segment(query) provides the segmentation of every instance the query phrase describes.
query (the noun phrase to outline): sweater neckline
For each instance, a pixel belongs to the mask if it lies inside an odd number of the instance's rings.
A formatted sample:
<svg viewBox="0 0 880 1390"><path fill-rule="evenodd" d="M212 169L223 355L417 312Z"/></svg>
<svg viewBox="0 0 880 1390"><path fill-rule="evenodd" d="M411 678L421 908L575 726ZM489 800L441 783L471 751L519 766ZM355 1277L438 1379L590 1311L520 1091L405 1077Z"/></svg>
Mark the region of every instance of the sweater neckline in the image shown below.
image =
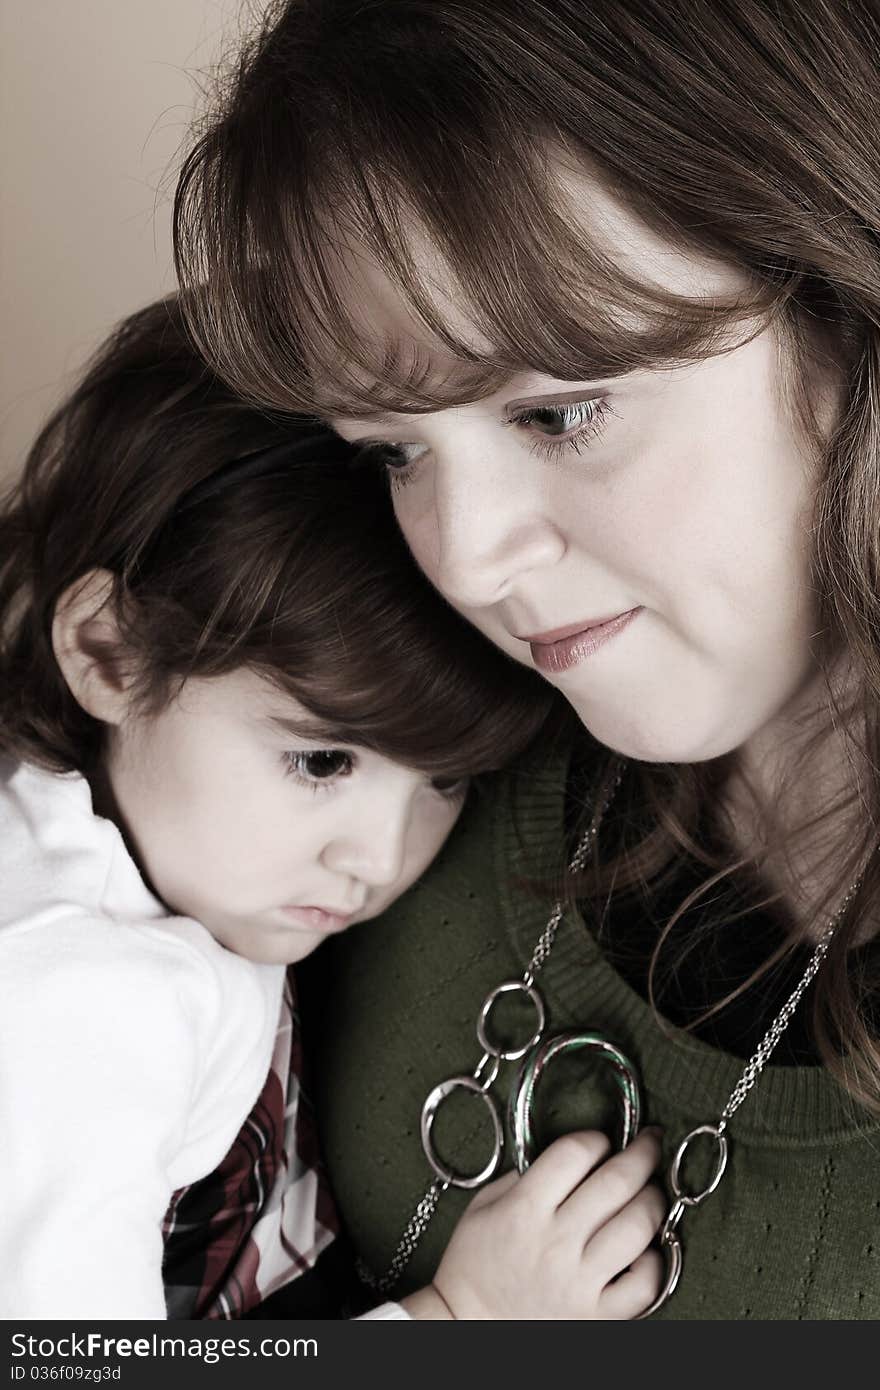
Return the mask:
<svg viewBox="0 0 880 1390"><path fill-rule="evenodd" d="M638 1061L644 1092L673 1107L693 1125L716 1122L744 1069L744 1060L657 1019L649 1003L632 988L607 960L580 911L569 906L560 923L549 962L538 980L538 988L559 1000L565 1012L582 1020L587 1029L596 1000L601 998L603 1013L612 1015L620 1035L612 1038ZM554 881L563 865L565 782L572 751L570 746L546 759L519 768L507 780L496 819L495 850L507 932L513 952L525 968L552 906L550 892L544 900L523 886L523 880ZM817 1142L880 1133L880 1120L868 1113L822 1066L775 1066L770 1062L727 1127L730 1136L768 1146L808 1146Z"/></svg>

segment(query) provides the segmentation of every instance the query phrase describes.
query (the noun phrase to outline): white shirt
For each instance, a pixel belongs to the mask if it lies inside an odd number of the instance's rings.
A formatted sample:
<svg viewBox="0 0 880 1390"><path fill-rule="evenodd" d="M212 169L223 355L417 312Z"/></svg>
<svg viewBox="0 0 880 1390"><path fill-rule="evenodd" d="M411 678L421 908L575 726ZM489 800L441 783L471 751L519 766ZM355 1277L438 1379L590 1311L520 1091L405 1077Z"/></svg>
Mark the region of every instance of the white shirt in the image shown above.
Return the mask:
<svg viewBox="0 0 880 1390"><path fill-rule="evenodd" d="M196 921L170 916L146 887L114 824L94 814L88 784L77 774L58 775L0 759L0 1318L164 1318L161 1221L173 1191L210 1173L225 1155L261 1090L268 1070L279 1014L284 968L251 963L223 949Z"/></svg>

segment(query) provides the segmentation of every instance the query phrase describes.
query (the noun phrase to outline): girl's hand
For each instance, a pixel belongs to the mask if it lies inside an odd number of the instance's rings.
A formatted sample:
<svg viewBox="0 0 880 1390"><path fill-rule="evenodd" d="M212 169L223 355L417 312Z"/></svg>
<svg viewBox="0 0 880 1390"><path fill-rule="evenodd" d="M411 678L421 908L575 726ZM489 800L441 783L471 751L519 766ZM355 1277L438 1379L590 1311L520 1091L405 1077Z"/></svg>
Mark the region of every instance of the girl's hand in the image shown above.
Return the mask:
<svg viewBox="0 0 880 1390"><path fill-rule="evenodd" d="M609 1157L610 1142L596 1131L577 1132L556 1140L523 1175L508 1174L477 1193L456 1229L430 1287L403 1301L413 1317L506 1320L631 1319L646 1308L659 1292L663 1273L661 1254L648 1248L664 1219L666 1204L659 1189L647 1183L661 1156L657 1131L645 1130L623 1151Z"/></svg>

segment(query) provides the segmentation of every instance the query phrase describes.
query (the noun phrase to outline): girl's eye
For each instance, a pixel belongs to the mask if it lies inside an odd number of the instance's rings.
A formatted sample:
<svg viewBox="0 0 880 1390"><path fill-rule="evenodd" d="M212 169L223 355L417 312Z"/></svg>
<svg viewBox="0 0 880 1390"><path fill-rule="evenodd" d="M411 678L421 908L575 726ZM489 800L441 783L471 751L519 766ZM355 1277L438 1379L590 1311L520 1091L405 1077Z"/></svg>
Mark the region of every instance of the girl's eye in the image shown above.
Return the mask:
<svg viewBox="0 0 880 1390"><path fill-rule="evenodd" d="M530 407L518 412L509 418L508 424L524 430L537 437L533 442L538 450L551 456L568 449L578 452L583 444L600 434L611 411L610 402L597 398L579 402Z"/></svg>
<svg viewBox="0 0 880 1390"><path fill-rule="evenodd" d="M464 797L470 784L470 780L467 776L455 778L434 777L431 781L432 788L447 800L454 801Z"/></svg>
<svg viewBox="0 0 880 1390"><path fill-rule="evenodd" d="M288 752L283 756L287 773L303 784L313 787L334 782L340 778L350 775L354 767L353 755L340 749L327 749L323 750Z"/></svg>

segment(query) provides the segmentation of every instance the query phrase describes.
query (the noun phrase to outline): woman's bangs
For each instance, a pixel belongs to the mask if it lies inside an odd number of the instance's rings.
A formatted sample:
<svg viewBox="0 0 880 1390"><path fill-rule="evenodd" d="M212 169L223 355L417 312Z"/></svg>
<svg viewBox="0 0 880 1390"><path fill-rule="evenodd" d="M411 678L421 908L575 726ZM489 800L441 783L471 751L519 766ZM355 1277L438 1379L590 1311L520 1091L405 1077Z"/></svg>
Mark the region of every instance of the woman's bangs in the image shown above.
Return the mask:
<svg viewBox="0 0 880 1390"><path fill-rule="evenodd" d="M509 375L502 355L486 342L474 346L469 305L456 306L455 323L418 262L394 199L380 196L378 184L370 184L362 170L350 170L347 201L343 205L334 182L301 190L312 197L291 216L282 267L288 323L293 324L302 362L302 389L309 410L323 417L367 418L383 413L421 413L463 404L493 393Z"/></svg>
<svg viewBox="0 0 880 1390"><path fill-rule="evenodd" d="M724 348L738 322L768 315L793 292L761 266L726 298L672 292L625 251L589 202L570 198L571 178L604 189L672 251L724 260L726 243L708 219L694 226L657 201L643 207L575 135L562 92L567 71L562 50L555 91L519 87L495 50L487 51L464 6L452 26L430 27L430 10L389 30L389 17L366 6L339 28L327 17L290 54L274 48L269 24L244 59L233 92L184 165L174 209L178 266L193 302L189 312L202 352L246 398L277 409L344 417L433 411L490 395L515 374L536 373L560 380L594 381L704 357ZM502 23L498 34L520 53L520 28ZM364 259L371 268L371 285L364 287Z"/></svg>
<svg viewBox="0 0 880 1390"><path fill-rule="evenodd" d="M592 381L690 360L722 350L732 325L768 313L773 299L737 296L726 302L677 295L632 274L607 251L588 225L576 225L556 212L548 179L495 167L495 181L485 178L458 190L458 201L441 205L412 169L407 185L382 169L347 164L342 180L337 160L332 181L314 180L299 191L302 201L287 223L284 255L274 263L272 308L279 316L276 333L295 333L301 376L286 375L286 390L296 390L295 407L326 417L365 418L378 414L429 412L487 397L516 375L535 373L559 380Z"/></svg>

